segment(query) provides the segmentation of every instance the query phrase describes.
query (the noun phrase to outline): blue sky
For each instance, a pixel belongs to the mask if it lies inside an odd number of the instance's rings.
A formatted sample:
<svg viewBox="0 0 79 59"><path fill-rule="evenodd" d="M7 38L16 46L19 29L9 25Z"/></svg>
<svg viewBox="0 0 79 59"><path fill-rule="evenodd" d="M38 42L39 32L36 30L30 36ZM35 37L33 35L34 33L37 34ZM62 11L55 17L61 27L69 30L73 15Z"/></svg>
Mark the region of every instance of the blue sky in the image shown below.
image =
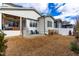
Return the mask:
<svg viewBox="0 0 79 59"><path fill-rule="evenodd" d="M63 12L58 11L58 8L59 8L64 5L66 4L64 3L60 3L62 4L56 3L49 3L48 6L49 10L51 10L50 15L55 16L57 16L61 14ZM58 7L56 7L57 5ZM60 6L58 6L58 5L59 5Z"/></svg>
<svg viewBox="0 0 79 59"><path fill-rule="evenodd" d="M79 12L79 3L20 3L17 5L21 5L26 8L35 8L36 10L44 15L47 15L48 14L54 17L55 18L59 18L63 20L70 21L70 23L74 24L76 19L78 18Z"/></svg>

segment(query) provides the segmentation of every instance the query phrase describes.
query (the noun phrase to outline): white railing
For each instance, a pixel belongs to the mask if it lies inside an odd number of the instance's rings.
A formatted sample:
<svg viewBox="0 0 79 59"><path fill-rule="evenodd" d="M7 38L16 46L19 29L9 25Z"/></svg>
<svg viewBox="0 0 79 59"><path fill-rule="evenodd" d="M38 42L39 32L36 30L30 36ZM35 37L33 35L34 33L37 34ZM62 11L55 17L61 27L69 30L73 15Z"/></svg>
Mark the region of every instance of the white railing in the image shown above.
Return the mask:
<svg viewBox="0 0 79 59"><path fill-rule="evenodd" d="M69 32L70 30L73 35L73 28L60 28L58 29L59 31L58 30L59 34L65 35L69 35Z"/></svg>
<svg viewBox="0 0 79 59"><path fill-rule="evenodd" d="M59 34L64 35L69 35L69 32L70 30L73 35L73 28L53 28L50 30L56 30ZM44 33L47 33L48 35L48 30Z"/></svg>

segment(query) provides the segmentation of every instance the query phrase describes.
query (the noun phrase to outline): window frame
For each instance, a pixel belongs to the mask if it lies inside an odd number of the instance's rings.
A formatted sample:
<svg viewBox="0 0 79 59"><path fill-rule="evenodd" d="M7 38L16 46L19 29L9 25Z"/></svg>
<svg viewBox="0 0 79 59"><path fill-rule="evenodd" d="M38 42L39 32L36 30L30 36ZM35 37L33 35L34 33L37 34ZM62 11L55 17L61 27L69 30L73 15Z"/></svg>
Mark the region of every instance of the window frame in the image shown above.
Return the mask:
<svg viewBox="0 0 79 59"><path fill-rule="evenodd" d="M30 21L30 27L37 27L37 22L35 21Z"/></svg>
<svg viewBox="0 0 79 59"><path fill-rule="evenodd" d="M52 27L52 21L47 21L47 27Z"/></svg>

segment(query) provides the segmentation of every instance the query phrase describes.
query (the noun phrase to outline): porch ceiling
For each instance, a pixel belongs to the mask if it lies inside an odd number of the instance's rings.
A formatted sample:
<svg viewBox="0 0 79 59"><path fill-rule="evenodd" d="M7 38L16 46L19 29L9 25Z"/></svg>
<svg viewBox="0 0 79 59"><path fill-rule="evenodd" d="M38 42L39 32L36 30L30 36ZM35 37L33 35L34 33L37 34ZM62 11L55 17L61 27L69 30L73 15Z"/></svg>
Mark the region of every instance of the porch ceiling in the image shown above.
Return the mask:
<svg viewBox="0 0 79 59"><path fill-rule="evenodd" d="M0 9L0 13L2 13L12 15L20 17L28 18L38 20L38 16L39 18L40 16L38 13L33 10L29 9L24 9L18 10L20 9L17 10L15 9L11 10L13 9L10 10L6 9L8 10L4 9Z"/></svg>
<svg viewBox="0 0 79 59"><path fill-rule="evenodd" d="M6 18L13 19L11 18L16 19L18 19L16 20L20 19L20 17L12 15L6 14L2 14L2 18L8 19Z"/></svg>

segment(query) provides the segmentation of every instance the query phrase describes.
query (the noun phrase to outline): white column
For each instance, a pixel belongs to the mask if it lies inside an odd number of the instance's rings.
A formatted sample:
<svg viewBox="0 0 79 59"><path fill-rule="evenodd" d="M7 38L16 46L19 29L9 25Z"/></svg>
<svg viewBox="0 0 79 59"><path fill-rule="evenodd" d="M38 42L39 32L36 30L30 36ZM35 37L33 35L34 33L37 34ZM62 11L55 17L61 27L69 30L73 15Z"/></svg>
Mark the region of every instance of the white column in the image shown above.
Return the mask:
<svg viewBox="0 0 79 59"><path fill-rule="evenodd" d="M20 17L20 32L22 36L22 17Z"/></svg>

